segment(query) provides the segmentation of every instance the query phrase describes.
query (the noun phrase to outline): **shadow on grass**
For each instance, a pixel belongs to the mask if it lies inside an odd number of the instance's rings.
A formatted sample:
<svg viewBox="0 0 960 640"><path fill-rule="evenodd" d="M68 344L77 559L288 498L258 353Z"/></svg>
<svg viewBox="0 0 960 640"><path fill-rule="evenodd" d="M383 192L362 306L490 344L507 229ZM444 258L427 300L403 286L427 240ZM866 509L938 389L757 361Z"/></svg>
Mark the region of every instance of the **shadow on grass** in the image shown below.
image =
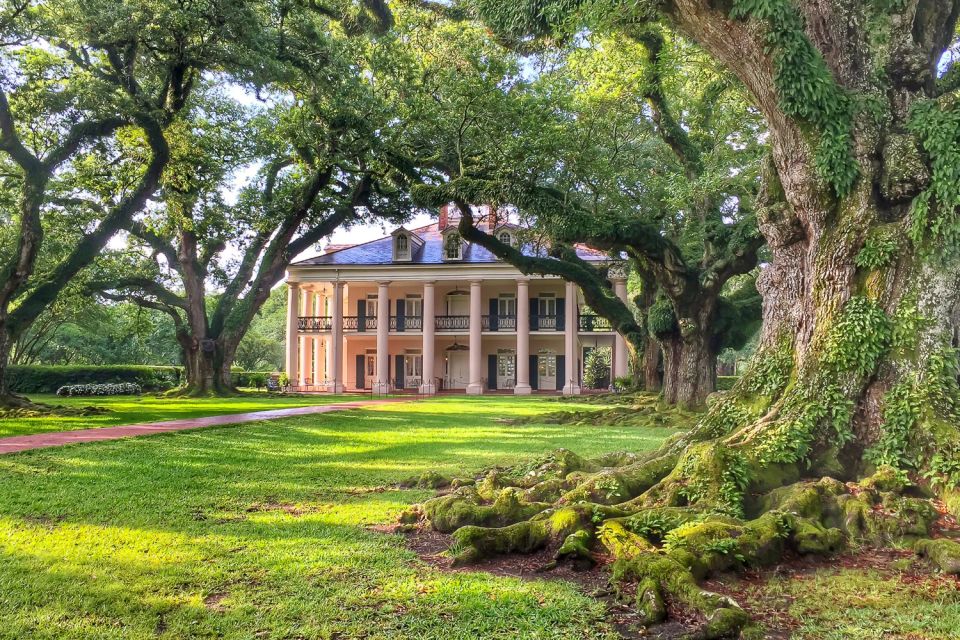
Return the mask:
<svg viewBox="0 0 960 640"><path fill-rule="evenodd" d="M564 446L588 455L618 449L643 450L657 445L674 430L560 425L499 425L491 419L511 411L531 413L554 409L552 403L480 403L432 401L36 451L0 458L0 581L4 602L0 625L18 637L246 637L262 632L265 637L361 637L376 629L384 636L437 638L512 637L580 637L598 621L598 608L568 585L522 583L480 574L440 575L418 564L399 538L367 531L362 525L391 521L403 507L430 492L379 489L431 468L445 474L474 473L486 465L511 463Z"/></svg>

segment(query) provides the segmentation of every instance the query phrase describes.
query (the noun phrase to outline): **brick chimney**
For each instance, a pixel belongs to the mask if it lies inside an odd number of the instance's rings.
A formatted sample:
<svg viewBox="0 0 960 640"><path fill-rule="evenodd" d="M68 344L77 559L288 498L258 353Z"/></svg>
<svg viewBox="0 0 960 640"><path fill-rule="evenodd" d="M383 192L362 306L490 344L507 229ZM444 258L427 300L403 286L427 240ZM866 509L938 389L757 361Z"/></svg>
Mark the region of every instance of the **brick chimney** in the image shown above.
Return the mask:
<svg viewBox="0 0 960 640"><path fill-rule="evenodd" d="M449 202L448 204L441 205L439 215L439 221L438 228L440 232L447 228L449 221L449 215L448 211L450 206Z"/></svg>

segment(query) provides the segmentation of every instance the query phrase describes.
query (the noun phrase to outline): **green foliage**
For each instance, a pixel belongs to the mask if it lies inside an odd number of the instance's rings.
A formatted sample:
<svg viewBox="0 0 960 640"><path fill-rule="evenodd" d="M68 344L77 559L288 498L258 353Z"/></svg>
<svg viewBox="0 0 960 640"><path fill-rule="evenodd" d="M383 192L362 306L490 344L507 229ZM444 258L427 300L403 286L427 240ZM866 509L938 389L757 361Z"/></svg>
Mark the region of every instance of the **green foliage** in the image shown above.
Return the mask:
<svg viewBox="0 0 960 640"><path fill-rule="evenodd" d="M742 385L744 390L771 398L782 392L789 382L794 367L793 356L792 339L788 337L783 337L771 348L767 348L755 356L748 371L744 374Z"/></svg>
<svg viewBox="0 0 960 640"><path fill-rule="evenodd" d="M916 102L911 109L909 128L919 139L922 147L927 154L931 171L929 186L913 201L910 216L910 238L920 247L925 246L924 239L930 239L939 250L949 255L955 255L960 245L960 155L960 109L957 104L958 97L944 97L942 101L926 100Z"/></svg>
<svg viewBox="0 0 960 640"><path fill-rule="evenodd" d="M908 445L912 430L923 414L922 395L917 388L917 380L898 383L884 395L883 430L876 444L866 453L865 458L877 465L887 465L897 469L912 465L912 461L907 453Z"/></svg>
<svg viewBox="0 0 960 640"><path fill-rule="evenodd" d="M55 366L27 365L25 366L13 366L8 369L11 390L20 393L54 393L62 386L123 383L134 383L149 391L160 391L172 388L179 383L182 375L182 369L177 367L126 365L100 366Z"/></svg>
<svg viewBox="0 0 960 640"><path fill-rule="evenodd" d="M719 437L731 433L736 429L749 424L757 417L754 412L749 409L743 399L735 394L728 394L712 406L708 414L701 419L696 428L700 432L709 437Z"/></svg>
<svg viewBox="0 0 960 640"><path fill-rule="evenodd" d="M855 263L858 268L869 270L876 270L890 265L900 249L900 244L894 236L895 230L891 229L889 233L871 233L855 258Z"/></svg>
<svg viewBox="0 0 960 640"><path fill-rule="evenodd" d="M125 382L123 383L91 384L68 385L61 387L56 391L56 395L61 397L88 396L140 395L143 391L139 384L133 383Z"/></svg>
<svg viewBox="0 0 960 640"><path fill-rule="evenodd" d="M723 513L737 517L743 517L743 496L750 482L750 474L748 461L741 450L732 450L726 461L726 466L721 475L721 483L719 489L719 510Z"/></svg>
<svg viewBox="0 0 960 640"><path fill-rule="evenodd" d="M611 373L611 358L612 356L610 347L598 347L591 350L584 359L583 380L584 384L587 388L594 389L604 388L609 385Z"/></svg>
<svg viewBox="0 0 960 640"><path fill-rule="evenodd" d="M953 465L955 460L960 460L960 449L955 440L955 428L948 427L944 436L940 431L940 425L960 425L960 408L956 400L960 395L956 378L957 366L956 353L951 349L941 349L927 356L926 367L922 373L911 372L885 394L883 408L883 428L876 442L865 454L865 458L876 465L887 465L896 469L925 469L924 475L933 483L952 487ZM931 449L935 456L930 458Z"/></svg>
<svg viewBox="0 0 960 640"><path fill-rule="evenodd" d="M785 113L811 125L818 136L815 160L819 176L831 184L836 195L843 196L849 193L860 172L852 153L852 131L853 105L850 98L835 81L823 58L805 35L803 17L789 0L734 0L731 16L741 19L752 17L767 23L767 44L774 54L775 80L781 100L781 107Z"/></svg>
<svg viewBox="0 0 960 640"><path fill-rule="evenodd" d="M779 420L765 432L763 441L757 447L758 459L763 463L793 463L805 459L817 437L841 447L854 438L851 428L854 405L842 388L844 384L857 384L875 371L878 362L889 351L892 333L892 322L876 303L866 298L858 296L850 299L834 321L823 341L820 363L814 375L799 382L789 395L781 411ZM823 431L822 427L829 427L829 431Z"/></svg>
<svg viewBox="0 0 960 640"><path fill-rule="evenodd" d="M675 511L671 511L652 509L644 509L631 516L627 520L627 527L631 532L644 537L655 544L660 543L669 532L675 529L683 523L684 518Z"/></svg>
<svg viewBox="0 0 960 640"><path fill-rule="evenodd" d="M831 328L824 346L823 362L827 375L840 375L848 372L860 376L866 376L874 370L878 361L889 349L892 336L892 323L878 304L862 296L855 296L850 299Z"/></svg>
<svg viewBox="0 0 960 640"><path fill-rule="evenodd" d="M667 338L674 335L679 331L679 327L672 303L666 297L660 297L650 308L647 315L647 324L649 332L655 337L661 339Z"/></svg>
<svg viewBox="0 0 960 640"><path fill-rule="evenodd" d="M936 491L943 491L960 487L960 457L955 450L952 454L938 453L933 455L928 464L926 469L921 475L929 481L931 487Z"/></svg>

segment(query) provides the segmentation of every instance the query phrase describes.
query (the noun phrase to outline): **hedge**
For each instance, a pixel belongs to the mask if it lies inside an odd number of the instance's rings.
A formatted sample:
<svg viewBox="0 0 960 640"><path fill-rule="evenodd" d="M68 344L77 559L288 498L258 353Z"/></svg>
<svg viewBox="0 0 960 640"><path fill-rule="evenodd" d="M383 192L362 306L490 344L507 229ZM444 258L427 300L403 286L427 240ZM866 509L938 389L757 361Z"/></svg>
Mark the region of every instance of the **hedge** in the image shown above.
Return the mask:
<svg viewBox="0 0 960 640"><path fill-rule="evenodd" d="M11 366L8 370L10 389L18 393L55 393L60 387L74 385L130 383L140 385L144 391L164 391L182 384L183 367L140 365L108 365L104 366L82 365L53 366L49 365ZM264 380L269 379L270 372L253 372L234 370L232 374L233 382L238 387L253 387L250 376L263 376Z"/></svg>
<svg viewBox="0 0 960 640"><path fill-rule="evenodd" d="M8 371L10 387L16 393L55 393L61 386L95 384L132 383L140 385L144 391L163 391L177 386L180 382L182 371L181 367L136 365L114 365L100 366L82 365L74 366L27 365L10 367Z"/></svg>

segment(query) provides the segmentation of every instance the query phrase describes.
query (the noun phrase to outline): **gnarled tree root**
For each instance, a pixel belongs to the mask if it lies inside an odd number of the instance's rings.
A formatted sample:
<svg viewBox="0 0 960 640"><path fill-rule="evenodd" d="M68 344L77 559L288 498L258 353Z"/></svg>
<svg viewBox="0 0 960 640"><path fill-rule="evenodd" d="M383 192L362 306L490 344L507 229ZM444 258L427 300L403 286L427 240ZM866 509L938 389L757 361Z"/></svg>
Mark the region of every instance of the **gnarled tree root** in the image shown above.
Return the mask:
<svg viewBox="0 0 960 640"><path fill-rule="evenodd" d="M886 468L859 483L845 483L829 477L797 481L798 468L754 470L737 449L716 440L691 443L679 453L669 446L643 456L616 454L587 460L562 449L533 467L491 471L473 486L465 486L409 510L403 521L427 523L436 530L453 534L450 553L456 565L470 564L495 555L552 551L553 563L571 561L577 566L591 566L599 556L613 558L611 582L619 596L632 602L643 625L664 622L671 606L697 613L701 622L691 638L733 638L749 621L749 615L729 598L702 589L698 582L711 574L778 563L786 553L828 556L856 543L886 544L895 541L915 541L918 554L928 557L945 572L960 573L960 544L944 540L925 540L938 514L929 500L904 495L902 476ZM739 482L747 474L751 482Z"/></svg>

